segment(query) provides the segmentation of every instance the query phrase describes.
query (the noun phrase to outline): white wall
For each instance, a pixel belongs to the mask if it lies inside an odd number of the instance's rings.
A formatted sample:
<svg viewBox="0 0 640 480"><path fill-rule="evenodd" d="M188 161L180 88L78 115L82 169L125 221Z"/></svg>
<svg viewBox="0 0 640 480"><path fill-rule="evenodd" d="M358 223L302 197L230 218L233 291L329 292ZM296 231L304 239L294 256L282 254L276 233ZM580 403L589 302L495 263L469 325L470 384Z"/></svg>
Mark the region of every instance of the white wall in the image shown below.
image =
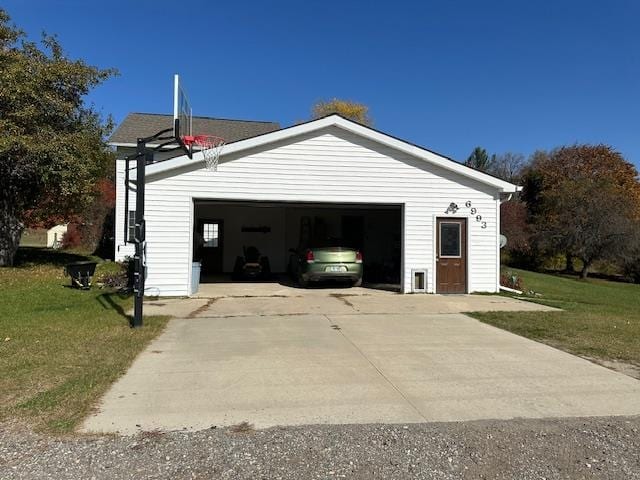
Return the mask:
<svg viewBox="0 0 640 480"><path fill-rule="evenodd" d="M133 257L135 250L135 246L131 238L125 244L124 240L124 229L125 211L124 207L125 193L124 179L125 179L125 162L124 158L135 153L136 147L118 147L116 154L116 197L115 220L116 224L115 239L115 261L122 261L129 257ZM135 188L130 188L128 210L136 210L136 197ZM158 152L154 154L154 161L160 161L175 156L175 152ZM130 168L134 169L131 173L130 180L135 181L136 172L135 174L136 161L130 161Z"/></svg>
<svg viewBox="0 0 640 480"><path fill-rule="evenodd" d="M47 230L47 247L52 248L55 246L59 246L59 242L61 242L64 235L67 231L67 225L66 224L62 225L57 225Z"/></svg>
<svg viewBox="0 0 640 480"><path fill-rule="evenodd" d="M434 239L433 234L435 215L446 216L445 211L452 201L460 207L458 214L469 214L464 202L470 201L486 223L486 229L473 219L469 221L469 291L496 292L498 285L498 228L497 221L498 191L492 187L454 173L335 127L330 127L291 141L272 145L238 158L222 158L217 172L189 168L151 177L147 184L148 286L161 295L187 295L190 277L192 217L193 198L271 201L404 204L404 284L403 291L410 291L410 273L412 268L428 268L428 291L433 292ZM122 222L118 219L117 228L121 229Z"/></svg>
<svg viewBox="0 0 640 480"><path fill-rule="evenodd" d="M124 225L125 211L124 207L125 195L125 188L124 184L125 174L125 161L119 157L116 161L116 195L115 220L115 261L122 261L127 257L133 257L135 250L134 244L130 241L127 243L124 242ZM135 210L136 199L134 190L130 190L129 205L129 210Z"/></svg>

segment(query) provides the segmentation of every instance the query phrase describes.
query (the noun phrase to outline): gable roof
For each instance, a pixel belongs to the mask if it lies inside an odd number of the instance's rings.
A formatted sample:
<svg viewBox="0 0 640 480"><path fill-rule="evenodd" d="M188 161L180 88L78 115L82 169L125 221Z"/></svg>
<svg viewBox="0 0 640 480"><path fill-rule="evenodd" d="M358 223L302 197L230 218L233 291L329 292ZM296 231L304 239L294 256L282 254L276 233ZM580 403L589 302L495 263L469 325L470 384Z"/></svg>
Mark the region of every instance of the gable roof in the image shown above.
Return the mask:
<svg viewBox="0 0 640 480"><path fill-rule="evenodd" d="M268 133L226 144L221 154L221 159L228 155L263 146L272 143L285 140L329 127L336 127L405 153L445 169L494 187L502 192L519 192L520 187L488 174L462 164L454 160L422 147L418 146L343 117L337 114L331 114L324 117ZM147 166L146 175L151 176L188 166L202 164L204 160L203 153L195 152L192 159L184 155Z"/></svg>
<svg viewBox="0 0 640 480"><path fill-rule="evenodd" d="M193 132L197 134L215 135L223 138L229 143L253 137L280 129L280 124L273 122L223 119L206 117L193 117ZM120 124L109 139L110 144L116 146L135 146L137 138L151 136L164 129L173 127L173 116L165 114L137 113L130 113ZM150 143L160 143L160 141Z"/></svg>

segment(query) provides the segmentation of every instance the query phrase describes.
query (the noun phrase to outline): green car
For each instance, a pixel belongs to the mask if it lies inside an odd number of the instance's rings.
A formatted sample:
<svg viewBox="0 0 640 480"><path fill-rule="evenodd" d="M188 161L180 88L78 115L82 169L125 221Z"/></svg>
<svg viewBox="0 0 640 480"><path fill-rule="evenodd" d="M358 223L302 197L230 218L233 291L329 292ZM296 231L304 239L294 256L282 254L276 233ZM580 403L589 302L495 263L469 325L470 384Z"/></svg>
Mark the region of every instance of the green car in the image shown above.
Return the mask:
<svg viewBox="0 0 640 480"><path fill-rule="evenodd" d="M332 280L350 281L355 286L361 286L363 273L362 253L356 249L339 245L339 242L327 242L327 245L296 249L291 249L292 256L290 257L289 270L294 279L303 287L307 287L310 282Z"/></svg>

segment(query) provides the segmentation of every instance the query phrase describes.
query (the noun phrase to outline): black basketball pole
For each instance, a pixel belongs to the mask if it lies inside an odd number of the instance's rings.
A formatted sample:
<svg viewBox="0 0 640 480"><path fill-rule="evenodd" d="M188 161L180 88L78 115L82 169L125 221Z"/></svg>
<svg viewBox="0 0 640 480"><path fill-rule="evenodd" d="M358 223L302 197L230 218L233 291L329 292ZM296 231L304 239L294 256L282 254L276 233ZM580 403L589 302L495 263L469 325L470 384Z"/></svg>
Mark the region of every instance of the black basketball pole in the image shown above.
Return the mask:
<svg viewBox="0 0 640 480"><path fill-rule="evenodd" d="M136 193L135 230L135 249L134 262L135 266L134 281L134 316L132 326L136 328L143 326L143 306L144 290L146 271L145 249L146 243L144 210L145 202L145 177L146 165L149 155L153 160L153 155L146 147L146 139L140 137L137 142Z"/></svg>
<svg viewBox="0 0 640 480"><path fill-rule="evenodd" d="M164 135L174 131L173 127L161 131L152 136L137 139L137 146L135 155L126 158L126 171L125 178L129 179L128 170L129 160L136 159L136 195L135 228L134 240L135 244L133 289L134 295L134 314L131 325L135 328L143 327L143 303L145 287L146 269L146 235L145 212L145 183L146 165L152 163L154 158L154 151L175 143L175 136L162 137ZM153 140L162 140L166 142L148 149L146 144ZM127 220L129 212L125 212L125 237L126 239L128 225ZM125 199L128 206L128 184L125 180ZM183 148L179 146L174 149Z"/></svg>

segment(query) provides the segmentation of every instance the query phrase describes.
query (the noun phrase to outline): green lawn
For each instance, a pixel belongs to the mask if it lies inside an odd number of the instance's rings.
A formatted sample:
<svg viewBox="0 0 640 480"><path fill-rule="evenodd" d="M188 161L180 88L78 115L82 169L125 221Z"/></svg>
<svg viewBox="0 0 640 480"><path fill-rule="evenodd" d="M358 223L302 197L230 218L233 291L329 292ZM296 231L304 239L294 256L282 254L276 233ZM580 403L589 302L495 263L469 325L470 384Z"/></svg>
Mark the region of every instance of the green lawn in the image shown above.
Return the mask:
<svg viewBox="0 0 640 480"><path fill-rule="evenodd" d="M20 247L47 247L47 229L26 229L23 233L20 242Z"/></svg>
<svg viewBox="0 0 640 480"><path fill-rule="evenodd" d="M63 275L63 265L70 261L84 259L83 256L41 249L26 249L19 251L20 263L15 268L0 268L0 421L11 419L24 423L35 430L56 433L65 433L73 430L105 391L127 368L135 357L165 326L166 318L145 318L145 327L134 330L129 327L129 321L124 312L132 306L132 298L95 287L86 292L68 288L69 279ZM97 267L102 270L113 268L113 264L102 264Z"/></svg>
<svg viewBox="0 0 640 480"><path fill-rule="evenodd" d="M487 323L523 336L549 344L573 353L603 360L617 360L640 366L640 285L629 284L592 279L583 281L576 278L536 273L522 270L509 269L523 277L525 291L532 290L542 295L534 301L563 309L563 312L502 312L474 313L473 316Z"/></svg>

